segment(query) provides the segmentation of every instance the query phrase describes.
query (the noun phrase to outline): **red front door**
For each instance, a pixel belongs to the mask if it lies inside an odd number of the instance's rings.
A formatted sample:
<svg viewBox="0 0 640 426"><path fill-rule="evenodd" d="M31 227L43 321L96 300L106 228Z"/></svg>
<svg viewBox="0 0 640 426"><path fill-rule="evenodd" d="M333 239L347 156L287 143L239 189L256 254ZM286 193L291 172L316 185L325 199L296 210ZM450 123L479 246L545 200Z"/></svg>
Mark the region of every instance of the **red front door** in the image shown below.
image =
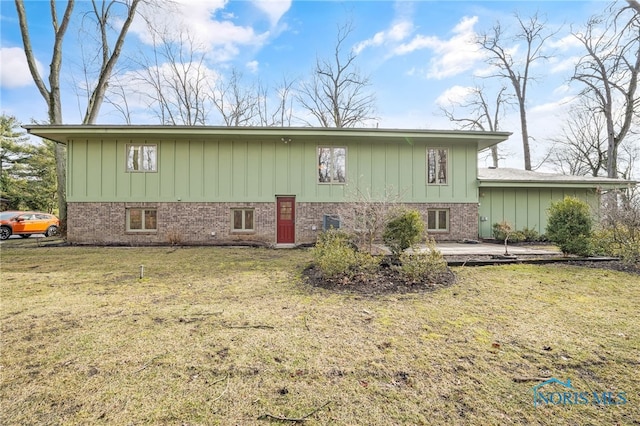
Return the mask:
<svg viewBox="0 0 640 426"><path fill-rule="evenodd" d="M295 197L277 197L277 244L291 244L295 243Z"/></svg>

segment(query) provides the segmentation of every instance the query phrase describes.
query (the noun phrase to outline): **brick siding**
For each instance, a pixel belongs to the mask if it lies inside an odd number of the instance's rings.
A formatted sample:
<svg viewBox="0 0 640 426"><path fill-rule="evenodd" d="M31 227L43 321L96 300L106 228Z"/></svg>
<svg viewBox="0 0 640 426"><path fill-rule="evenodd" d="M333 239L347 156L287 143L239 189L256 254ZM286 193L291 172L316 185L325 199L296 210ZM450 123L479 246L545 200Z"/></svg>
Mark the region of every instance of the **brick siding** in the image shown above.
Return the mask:
<svg viewBox="0 0 640 426"><path fill-rule="evenodd" d="M118 202L68 203L68 242L79 244L115 245L154 245L185 244L202 245L247 244L274 245L276 241L276 202L268 203L126 203ZM448 232L429 233L438 241L455 241L478 238L478 205L474 203L411 203L406 206L420 211L426 224L427 218L427 209L450 209ZM339 209L340 203L311 203L297 202L296 207L296 244L314 243L318 233L322 231L324 214L335 214ZM157 208L157 232L126 232L126 208ZM254 208L254 231L238 233L231 230L231 211L235 208Z"/></svg>

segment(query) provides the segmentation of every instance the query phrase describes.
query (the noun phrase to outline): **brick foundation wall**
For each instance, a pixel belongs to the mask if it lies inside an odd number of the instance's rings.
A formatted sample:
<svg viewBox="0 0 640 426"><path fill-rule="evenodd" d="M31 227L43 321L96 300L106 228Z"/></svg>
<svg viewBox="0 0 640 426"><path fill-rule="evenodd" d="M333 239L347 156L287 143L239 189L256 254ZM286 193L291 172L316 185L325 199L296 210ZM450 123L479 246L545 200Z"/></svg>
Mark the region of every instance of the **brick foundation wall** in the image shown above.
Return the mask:
<svg viewBox="0 0 640 426"><path fill-rule="evenodd" d="M126 203L119 202L107 203L68 203L68 242L79 244L115 245L146 245L191 244L209 245L249 243L254 244L273 245L276 241L276 201L269 203ZM440 241L455 241L478 238L478 205L474 203L411 203L406 206L420 211L426 224L428 208L449 209L449 232L434 232L429 235ZM296 202L296 244L314 243L318 233L322 231L324 214L335 214L339 211L340 203L312 203ZM157 208L157 232L126 232L126 208ZM254 232L237 233L231 231L231 208L254 207Z"/></svg>

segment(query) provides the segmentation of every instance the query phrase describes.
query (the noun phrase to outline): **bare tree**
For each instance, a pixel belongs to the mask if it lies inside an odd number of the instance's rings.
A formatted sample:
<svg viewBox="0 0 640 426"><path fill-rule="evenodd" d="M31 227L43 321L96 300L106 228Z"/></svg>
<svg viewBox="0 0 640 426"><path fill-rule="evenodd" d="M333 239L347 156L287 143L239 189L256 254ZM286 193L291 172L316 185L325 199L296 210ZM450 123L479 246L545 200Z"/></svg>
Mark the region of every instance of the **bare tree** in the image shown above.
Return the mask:
<svg viewBox="0 0 640 426"><path fill-rule="evenodd" d="M260 97L255 85L245 86L243 82L243 75L238 70L233 68L228 79L219 79L213 91L211 99L215 107L221 115L226 126L250 126L256 124L260 119L259 112Z"/></svg>
<svg viewBox="0 0 640 426"><path fill-rule="evenodd" d="M197 46L193 37L185 30L179 32L176 40L165 30L158 31L149 25L148 30L153 39L152 58L140 53L142 60L138 62L139 70L135 72L134 82L140 96L148 102L149 109L153 110L162 124L181 125L206 125L212 108L211 97L212 90L210 83L213 73L205 66L205 56L202 49Z"/></svg>
<svg viewBox="0 0 640 426"><path fill-rule="evenodd" d="M549 59L549 56L544 54L543 47L546 41L557 33L547 30L546 23L536 14L526 20L516 15L519 28L513 39L508 39L502 26L498 23L487 33L480 36L477 43L490 54L488 62L499 70L494 76L507 79L513 87L519 109L524 157L524 165L526 170L531 170L530 138L527 123L526 105L528 85L533 78L530 73L532 65L536 62ZM514 56L512 48L507 46L508 41L525 42L525 55L519 59Z"/></svg>
<svg viewBox="0 0 640 426"><path fill-rule="evenodd" d="M502 108L512 103L511 96L506 93L507 87L503 85L500 89L494 99L489 99L484 88L475 86L463 101L456 102L452 102L448 108L444 107L440 108L442 112L450 121L456 123L460 129L487 131L498 131L500 128L500 120L503 114ZM499 153L497 145L493 145L490 149L493 167L498 168ZM461 108L464 112L460 116L456 112L456 108Z"/></svg>
<svg viewBox="0 0 640 426"><path fill-rule="evenodd" d="M109 103L120 115L128 126L132 124L132 109L129 104L129 98L130 94L128 91L128 86L125 82L120 80L116 75L113 79L114 84L110 85L107 93L105 96L105 102Z"/></svg>
<svg viewBox="0 0 640 426"><path fill-rule="evenodd" d="M312 78L308 81L302 83L296 97L302 108L316 118L321 127L355 127L373 119L375 99L374 95L366 90L370 83L368 77L361 75L355 66L356 54L350 49L348 53L344 54L344 46L347 38L353 30L351 23L338 27L337 40L332 57L328 59L317 59ZM309 125L309 121L303 120Z"/></svg>
<svg viewBox="0 0 640 426"><path fill-rule="evenodd" d="M628 4L629 2L629 7L633 9L638 14L640 14L640 3L636 0L627 0Z"/></svg>
<svg viewBox="0 0 640 426"><path fill-rule="evenodd" d="M112 73L121 53L125 39L136 12L137 7L141 0L113 1L102 1L92 0L92 11L101 42L99 51L100 63L98 76L90 90L85 114L83 120L83 124L93 124L97 118ZM62 64L63 48L63 42L71 19L75 4L74 0L68 0L61 22L58 18L56 0L50 0L50 10L54 36L52 53L49 69L48 88L38 69L35 54L32 47L28 21L23 0L15 0L24 49L30 72L39 91L47 105L49 123L54 124L63 124L60 90L60 76ZM65 146L58 143L56 147L56 169L58 188L59 217L66 222L66 160ZM113 46L109 45L114 39L110 35L110 30L115 23L116 19L120 20L119 27ZM118 6L124 6L125 19L115 16L115 11Z"/></svg>
<svg viewBox="0 0 640 426"><path fill-rule="evenodd" d="M607 140L607 176L613 178L618 177L619 173L618 164L619 148L630 132L634 119L637 119L640 106L640 97L637 92L638 80L640 69L640 15L627 7L616 11L612 5L607 14L593 17L589 20L583 31L573 33L586 50L586 54L577 62L572 80L584 84L582 95L590 98L596 104L591 113L602 114L605 123Z"/></svg>
<svg viewBox="0 0 640 426"><path fill-rule="evenodd" d="M552 139L553 145L550 150L549 159L563 174L600 176L602 172L606 172L607 157L605 124L602 115L593 114L592 107L586 98L582 98L581 102L573 107L563 127L559 136Z"/></svg>
<svg viewBox="0 0 640 426"><path fill-rule="evenodd" d="M279 86L275 90L275 95L276 99L275 104L277 105L273 110L270 106L274 104L269 95L269 91L267 87L259 85L258 90L258 96L259 100L258 109L258 113L260 125L265 126L290 126L292 121L293 99L294 80L290 80L283 76Z"/></svg>

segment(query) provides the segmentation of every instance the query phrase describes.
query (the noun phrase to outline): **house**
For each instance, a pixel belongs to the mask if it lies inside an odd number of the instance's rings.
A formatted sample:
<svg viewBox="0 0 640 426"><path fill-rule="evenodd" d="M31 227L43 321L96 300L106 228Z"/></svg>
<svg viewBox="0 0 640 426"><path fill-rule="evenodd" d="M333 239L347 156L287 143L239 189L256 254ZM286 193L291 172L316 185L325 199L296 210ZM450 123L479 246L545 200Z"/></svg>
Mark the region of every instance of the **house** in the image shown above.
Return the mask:
<svg viewBox="0 0 640 426"><path fill-rule="evenodd" d="M358 191L380 196L391 190L400 194L402 202L421 212L431 235L442 242L476 238L485 233L484 222L478 221L481 215L491 222L505 215L497 212L498 194L510 190L506 182L478 178L477 153L505 140L511 135L505 132L450 131L382 129L167 126L27 125L30 134L67 144L67 233L69 242L81 244L236 244L243 243L290 246L315 242L317 235L328 224L339 225L338 209ZM491 197L492 210L485 212L487 195Z"/></svg>

